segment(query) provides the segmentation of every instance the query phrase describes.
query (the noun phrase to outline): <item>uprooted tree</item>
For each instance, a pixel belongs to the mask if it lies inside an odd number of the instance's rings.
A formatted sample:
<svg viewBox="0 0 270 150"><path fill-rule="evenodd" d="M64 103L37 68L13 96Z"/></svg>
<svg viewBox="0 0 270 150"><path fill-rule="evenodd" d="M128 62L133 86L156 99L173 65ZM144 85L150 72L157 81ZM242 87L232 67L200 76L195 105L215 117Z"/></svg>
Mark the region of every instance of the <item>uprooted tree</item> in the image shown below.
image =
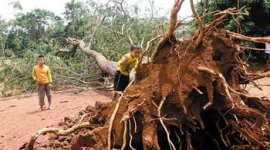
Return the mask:
<svg viewBox="0 0 270 150"><path fill-rule="evenodd" d="M90 115L83 115L73 127L65 129L49 128L42 129L33 134L30 141L23 148L33 150L36 139L44 133L51 133L60 136L67 136L77 130L76 137L70 145L71 150L82 147L91 147L91 149L153 149L157 150L176 149L198 150L207 149L270 149L269 127L270 111L270 101L259 97L253 97L243 88L243 84L252 83L259 88L254 81L261 78L270 76L270 72L258 74L247 71L248 64L242 60L245 51L237 44L236 40L241 40L253 42L270 42L270 38L256 37L248 37L219 28L221 23L231 15L236 15L240 12L232 8L221 11L216 11L213 15L214 20L208 24L204 23L205 11L201 18L194 8L192 0L190 2L192 11L200 28L190 37L180 41L173 35L179 24L177 20L177 15L184 0L177 0L171 12L170 24L168 30L161 38L152 54L150 63L140 65L137 69L136 80L133 80L118 100L107 103L97 103L95 107L86 109ZM88 55L96 59L100 69L109 73L114 71L114 62L109 61L103 56L93 51L80 40L68 39L69 44L75 48L79 47Z"/></svg>

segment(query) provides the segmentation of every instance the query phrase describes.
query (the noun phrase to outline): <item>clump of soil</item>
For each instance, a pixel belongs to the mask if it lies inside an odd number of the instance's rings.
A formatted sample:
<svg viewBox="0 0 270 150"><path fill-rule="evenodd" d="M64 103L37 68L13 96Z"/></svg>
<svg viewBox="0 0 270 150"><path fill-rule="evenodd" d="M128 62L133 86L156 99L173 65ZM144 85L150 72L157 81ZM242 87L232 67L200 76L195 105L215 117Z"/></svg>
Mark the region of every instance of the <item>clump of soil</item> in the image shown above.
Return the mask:
<svg viewBox="0 0 270 150"><path fill-rule="evenodd" d="M58 147L62 147L67 146L71 149L78 149L83 147L86 149L107 149L108 147L112 149L152 149L157 150L162 149L198 150L217 149L268 149L270 140L269 134L270 130L268 124L270 115L269 100L263 100L257 97L251 97L248 93L241 85L248 83L250 79L246 70L247 64L241 60L243 54L238 45L231 40L224 30L214 29L205 34L201 44L198 48L193 47L193 42L197 35L195 35L182 41L178 41L172 38L163 46L155 58L152 63L140 65L138 69L136 81L130 86L118 100L108 103L98 103L95 108L87 108L90 113L90 117L84 119L98 126L92 130L88 129L80 129L66 137L57 137ZM67 128L73 125L68 122L63 123ZM55 142L49 146L56 148ZM114 118L113 112L117 113Z"/></svg>

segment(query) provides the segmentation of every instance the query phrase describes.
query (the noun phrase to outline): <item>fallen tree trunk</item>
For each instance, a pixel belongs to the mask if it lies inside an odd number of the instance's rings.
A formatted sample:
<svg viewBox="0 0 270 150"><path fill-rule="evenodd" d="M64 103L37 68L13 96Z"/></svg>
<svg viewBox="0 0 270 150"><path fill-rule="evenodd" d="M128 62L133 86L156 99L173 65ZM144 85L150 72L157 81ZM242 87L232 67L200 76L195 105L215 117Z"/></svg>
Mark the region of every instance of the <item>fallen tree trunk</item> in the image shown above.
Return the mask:
<svg viewBox="0 0 270 150"><path fill-rule="evenodd" d="M94 50L91 50L89 46L86 46L84 42L73 38L71 38L70 37L66 39L68 45L69 44L71 46L69 50L61 50L58 52L76 52L76 51L79 47L85 55L89 57L94 59L96 62L98 67L101 71L110 75L114 75L117 69L116 62L114 61L109 60L102 54ZM140 58L140 64L145 64L149 62L149 58L146 56L142 56L142 58ZM149 47L148 45L158 39L160 36L156 37L155 37L148 42L145 51L147 51ZM134 69L132 72L131 70L130 76L131 80L134 79L135 75Z"/></svg>
<svg viewBox="0 0 270 150"><path fill-rule="evenodd" d="M83 53L89 57L94 58L100 70L113 76L117 69L116 66L116 62L108 60L103 54L102 56L102 54L90 49L90 47L85 45L85 43L76 39L71 38L67 38L67 42L68 44L73 46L72 49L77 49L78 46L83 52Z"/></svg>

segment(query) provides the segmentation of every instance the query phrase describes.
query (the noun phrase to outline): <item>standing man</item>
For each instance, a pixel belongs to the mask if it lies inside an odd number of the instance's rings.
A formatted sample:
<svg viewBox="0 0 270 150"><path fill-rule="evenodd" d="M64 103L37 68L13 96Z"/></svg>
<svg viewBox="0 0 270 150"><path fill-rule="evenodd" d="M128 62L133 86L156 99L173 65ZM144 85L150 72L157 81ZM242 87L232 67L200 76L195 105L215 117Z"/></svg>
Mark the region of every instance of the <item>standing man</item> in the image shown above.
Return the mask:
<svg viewBox="0 0 270 150"><path fill-rule="evenodd" d="M45 60L43 55L39 55L37 59L38 61L38 65L34 66L32 73L33 80L34 79L37 83L37 87L39 102L41 112L45 107L44 97L45 99L45 93L46 93L49 105L48 109L52 109L51 104L51 94L50 90L52 86L52 79L50 71L50 68L44 64Z"/></svg>

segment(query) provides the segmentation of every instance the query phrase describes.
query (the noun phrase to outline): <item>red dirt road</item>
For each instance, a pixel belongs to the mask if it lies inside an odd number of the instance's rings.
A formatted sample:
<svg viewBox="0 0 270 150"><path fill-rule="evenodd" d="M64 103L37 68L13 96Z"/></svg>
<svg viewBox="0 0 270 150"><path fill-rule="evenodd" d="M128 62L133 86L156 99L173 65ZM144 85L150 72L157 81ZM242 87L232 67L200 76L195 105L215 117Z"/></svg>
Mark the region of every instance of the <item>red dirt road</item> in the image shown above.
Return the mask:
<svg viewBox="0 0 270 150"><path fill-rule="evenodd" d="M270 77L266 78L264 78L254 82L262 88L262 90L260 90L254 86L252 85L248 85L246 88L246 90L251 94L249 95L261 97L266 96L270 98Z"/></svg>
<svg viewBox="0 0 270 150"><path fill-rule="evenodd" d="M30 139L31 134L42 128L46 127L51 126L57 127L58 124L64 117L77 118L79 111L83 110L89 105L94 105L96 101L106 102L111 101L108 97L112 96L110 92L98 91L91 91L75 94L71 92L63 93L53 94L53 110L38 111L38 103L37 96L33 96L29 98L26 98L18 100L17 99L4 101L0 98L0 150L16 150L26 142ZM265 78L255 82L260 85L262 85L263 92L253 86L249 84L246 88L252 96L260 96L258 97L266 96L270 97L270 78ZM40 136L40 140L43 140L44 137Z"/></svg>
<svg viewBox="0 0 270 150"><path fill-rule="evenodd" d="M79 111L83 110L89 105L95 106L94 105L96 101L105 102L112 101L108 97L112 96L110 92L100 91L89 91L86 92L75 94L71 92L65 93L61 93L53 94L52 101L53 110L37 111L39 107L38 104L37 96L33 96L28 98L20 99L21 100L16 99L3 101L5 99L0 99L0 150L16 150L26 142L30 139L31 135L38 130L45 127L52 126L57 127L58 123L65 117L76 118L78 115Z"/></svg>

